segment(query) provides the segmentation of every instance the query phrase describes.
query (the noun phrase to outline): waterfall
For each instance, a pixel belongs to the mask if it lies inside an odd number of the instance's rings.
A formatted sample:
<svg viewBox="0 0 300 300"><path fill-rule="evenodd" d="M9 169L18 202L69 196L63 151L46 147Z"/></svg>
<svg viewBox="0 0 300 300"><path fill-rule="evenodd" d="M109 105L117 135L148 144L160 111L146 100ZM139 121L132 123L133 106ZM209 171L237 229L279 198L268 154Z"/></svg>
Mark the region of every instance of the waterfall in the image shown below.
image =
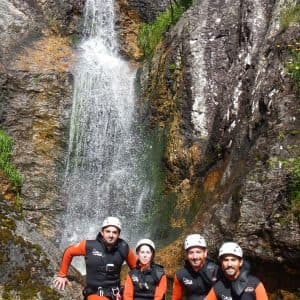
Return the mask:
<svg viewBox="0 0 300 300"><path fill-rule="evenodd" d="M74 90L69 142L69 147L63 192L65 196L67 207L64 217L65 224L61 244L61 248L83 239L94 239L100 229L101 223L105 217L110 215L119 217L123 224L122 237L135 242L138 237L134 236L143 217L142 211L144 199L149 198L150 188L144 182L141 170L141 153L143 146L141 141L133 129L135 113L134 107L135 103L134 84L135 70L118 56L118 48L114 26L114 0L87 0L85 8L84 25L84 37L78 48L78 59L76 63L74 74ZM78 266L82 271L82 266Z"/></svg>

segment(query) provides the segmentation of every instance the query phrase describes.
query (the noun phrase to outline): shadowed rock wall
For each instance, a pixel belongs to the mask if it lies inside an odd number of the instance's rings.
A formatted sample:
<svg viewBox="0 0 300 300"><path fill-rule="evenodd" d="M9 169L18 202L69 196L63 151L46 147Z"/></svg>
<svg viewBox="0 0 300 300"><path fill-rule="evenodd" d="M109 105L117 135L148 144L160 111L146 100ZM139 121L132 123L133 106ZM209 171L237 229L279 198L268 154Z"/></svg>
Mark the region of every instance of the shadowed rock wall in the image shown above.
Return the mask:
<svg viewBox="0 0 300 300"><path fill-rule="evenodd" d="M167 140L162 164L165 175L165 183L162 201L168 201L170 195L176 195L171 204L171 214L167 219L168 224L164 227L166 216L163 210L155 232L157 238L168 239L172 231L177 233L201 232L206 238L210 248L210 254L215 256L221 243L226 240L234 240L241 244L248 258L253 261L253 269L263 277L269 291L281 289L294 290L299 286L300 241L299 218L290 201L288 186L291 175L282 162L299 154L299 105L294 84L284 68L289 56L287 45L299 39L299 27L292 27L284 32L279 29L280 10L288 3L284 1L196 1L174 28L167 33L150 62L145 62L140 71L139 83L144 106L143 110L145 123L151 128L163 128ZM160 252L163 261L171 275L182 260L182 237ZM275 281L273 272L277 269L286 271L278 274ZM258 267L265 264L270 268Z"/></svg>
<svg viewBox="0 0 300 300"><path fill-rule="evenodd" d="M129 59L141 62L137 83L139 88L141 120L149 132L161 132L164 149L161 165L164 176L160 198L161 214L154 216L153 238L166 241L177 239L157 254L171 277L182 261L182 237L189 232L202 232L208 241L211 256L215 256L222 241L233 239L241 244L254 270L266 283L268 291L282 290L293 291L299 286L300 249L299 218L293 209L288 193L291 174L282 162L299 154L299 105L294 84L285 71L285 63L289 56L287 45L299 39L299 27L293 27L281 32L278 22L280 11L288 1L265 0L261 1L194 1L194 5L187 11L174 28L170 28L151 60L143 61L142 54L136 43L140 21L150 22L168 5L169 1L140 1L129 0L115 2L118 13L116 23L122 45L120 52ZM14 210L20 209L19 205L12 209L6 202L13 192L1 174L1 192L6 201L1 198L1 229L1 234L4 238L1 267L8 271L11 260L15 260L12 271L1 283L0 293L8 293L13 299L23 293L15 287L21 283L33 281L37 287L42 285L47 289L57 268L59 253L54 245L60 233L59 214L64 208L64 199L60 199L59 194L67 137L72 94L72 79L73 43L80 33L83 1L3 1L0 5L0 85L1 125L15 140L13 160L23 176L24 182L21 192L23 213L17 216ZM80 299L80 285L72 294L59 295L53 292L52 299ZM33 286L34 299L48 299ZM12 276L17 270L30 275L25 278ZM30 260L26 266L23 261L30 256L37 265L33 269ZM16 259L23 250L27 253L20 261ZM37 252L36 244L43 245Z"/></svg>

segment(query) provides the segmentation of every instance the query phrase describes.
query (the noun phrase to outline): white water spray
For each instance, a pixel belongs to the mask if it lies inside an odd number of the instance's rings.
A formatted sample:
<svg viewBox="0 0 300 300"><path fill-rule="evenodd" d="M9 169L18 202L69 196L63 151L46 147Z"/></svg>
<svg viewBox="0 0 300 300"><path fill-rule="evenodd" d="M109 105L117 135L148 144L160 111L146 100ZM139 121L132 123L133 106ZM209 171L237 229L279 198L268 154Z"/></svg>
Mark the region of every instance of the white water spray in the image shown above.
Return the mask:
<svg viewBox="0 0 300 300"><path fill-rule="evenodd" d="M62 238L61 248L64 248L71 243L84 239L94 239L104 218L111 215L119 217L124 225L122 236L129 239L133 242L141 219L144 199L149 198L150 188L144 186L139 158L139 152L142 147L137 135L132 131L134 116L134 106L135 102L134 89L135 70L131 69L126 62L118 56L118 50L114 28L114 0L87 0L85 9L84 38L79 47L79 56L74 77L74 92L67 166L64 188L66 194L67 210L64 217L65 227ZM83 273L82 264L79 268Z"/></svg>

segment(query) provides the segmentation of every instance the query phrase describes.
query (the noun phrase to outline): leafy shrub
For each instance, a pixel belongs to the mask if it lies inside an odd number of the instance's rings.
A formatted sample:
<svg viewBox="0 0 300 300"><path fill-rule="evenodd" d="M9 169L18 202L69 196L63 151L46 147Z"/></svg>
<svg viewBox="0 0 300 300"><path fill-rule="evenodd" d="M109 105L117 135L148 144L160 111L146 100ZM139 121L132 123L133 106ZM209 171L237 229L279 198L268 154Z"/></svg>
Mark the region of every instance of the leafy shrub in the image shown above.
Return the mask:
<svg viewBox="0 0 300 300"><path fill-rule="evenodd" d="M18 171L16 169L10 162L11 158L13 144L12 140L4 131L0 129L0 168L7 177L15 187L20 187L22 183L22 178Z"/></svg>
<svg viewBox="0 0 300 300"><path fill-rule="evenodd" d="M296 156L295 158L291 158L285 161L284 160L284 165L290 170L291 176L288 187L289 196L291 205L291 211L300 222L300 156Z"/></svg>
<svg viewBox="0 0 300 300"><path fill-rule="evenodd" d="M174 1L174 3L167 10L163 12L156 18L154 22L148 24L144 22L141 26L138 36L138 44L140 48L143 52L146 57L152 57L154 50L161 39L163 34L173 25L177 22L185 10L192 4L192 0L183 0L178 2Z"/></svg>
<svg viewBox="0 0 300 300"><path fill-rule="evenodd" d="M297 3L296 5L290 5L281 12L280 19L280 25L282 29L286 29L292 25L300 22L300 4Z"/></svg>
<svg viewBox="0 0 300 300"><path fill-rule="evenodd" d="M291 51L290 60L288 61L287 68L288 73L289 73L295 82L297 86L298 90L300 90L300 43L296 41L295 45L290 45Z"/></svg>

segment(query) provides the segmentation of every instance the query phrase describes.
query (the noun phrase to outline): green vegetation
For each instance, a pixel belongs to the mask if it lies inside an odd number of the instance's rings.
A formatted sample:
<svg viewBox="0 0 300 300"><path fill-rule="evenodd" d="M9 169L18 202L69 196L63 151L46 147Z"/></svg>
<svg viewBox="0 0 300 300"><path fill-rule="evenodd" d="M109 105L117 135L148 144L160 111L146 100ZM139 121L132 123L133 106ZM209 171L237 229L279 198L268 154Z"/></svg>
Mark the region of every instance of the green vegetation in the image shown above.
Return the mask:
<svg viewBox="0 0 300 300"><path fill-rule="evenodd" d="M293 40L289 46L288 44L288 48L290 52L290 58L287 63L286 67L287 71L291 76L294 80L299 91L300 89L300 41ZM300 25L300 4L299 3L295 4L291 4L282 11L280 17L280 25L283 30L287 29L293 25Z"/></svg>
<svg viewBox="0 0 300 300"><path fill-rule="evenodd" d="M289 182L288 189L291 206L290 207L291 211L296 218L300 221L300 156L296 156L298 157L288 159L288 160L284 161L284 165L289 169L291 173L291 177Z"/></svg>
<svg viewBox="0 0 300 300"><path fill-rule="evenodd" d="M283 161L284 165L289 169L291 175L288 187L289 196L290 200L290 207L291 211L296 218L300 221L300 156L293 151L294 153L293 157L287 160ZM293 79L296 85L299 93L300 89L300 41L296 40L292 40L288 46L290 53L289 59L286 65L286 69L288 73ZM300 3L294 3L296 4L291 4L281 12L280 21L281 28L285 30L294 25L300 25ZM295 136L300 132L296 129L294 129L289 132L290 135Z"/></svg>
<svg viewBox="0 0 300 300"><path fill-rule="evenodd" d="M300 90L300 42L295 40L293 40L289 46L288 44L288 46L290 53L290 58L287 64L287 71L293 79L295 83L298 90L299 92ZM284 30L288 29L290 26L295 25L300 25L300 4L298 3L296 4L290 5L281 12L280 19L280 27Z"/></svg>
<svg viewBox="0 0 300 300"><path fill-rule="evenodd" d="M163 157L166 146L166 130L159 127L150 131L141 131L141 135L143 136L145 147L145 151L143 151L143 173L139 177L144 179L147 184L150 188L151 199L147 200L148 206L144 208L147 213L143 223L145 228L150 228L151 236L156 240L165 243L175 236L174 230L170 227L171 220L176 204L176 195L173 193L168 193L166 190L166 175L165 168L163 164Z"/></svg>
<svg viewBox="0 0 300 300"><path fill-rule="evenodd" d="M16 169L11 163L11 159L13 143L11 138L2 130L0 128L0 168L14 186L15 188L19 188L21 186L22 182L22 178L18 171Z"/></svg>
<svg viewBox="0 0 300 300"><path fill-rule="evenodd" d="M300 92L300 43L296 41L295 45L290 45L290 50L291 52L290 59L287 65L287 70L295 82L298 89Z"/></svg>
<svg viewBox="0 0 300 300"><path fill-rule="evenodd" d="M173 25L177 22L185 10L189 8L192 3L192 0L186 0L176 1L172 0L170 6L167 10L163 12L156 18L154 22L147 24L143 23L140 29L138 36L138 43L140 48L143 52L146 57L151 57L157 45L161 39L163 34Z"/></svg>
<svg viewBox="0 0 300 300"><path fill-rule="evenodd" d="M297 3L297 4L290 5L281 12L280 21L280 25L282 29L286 29L290 27L291 25L296 24L300 22L300 4Z"/></svg>

